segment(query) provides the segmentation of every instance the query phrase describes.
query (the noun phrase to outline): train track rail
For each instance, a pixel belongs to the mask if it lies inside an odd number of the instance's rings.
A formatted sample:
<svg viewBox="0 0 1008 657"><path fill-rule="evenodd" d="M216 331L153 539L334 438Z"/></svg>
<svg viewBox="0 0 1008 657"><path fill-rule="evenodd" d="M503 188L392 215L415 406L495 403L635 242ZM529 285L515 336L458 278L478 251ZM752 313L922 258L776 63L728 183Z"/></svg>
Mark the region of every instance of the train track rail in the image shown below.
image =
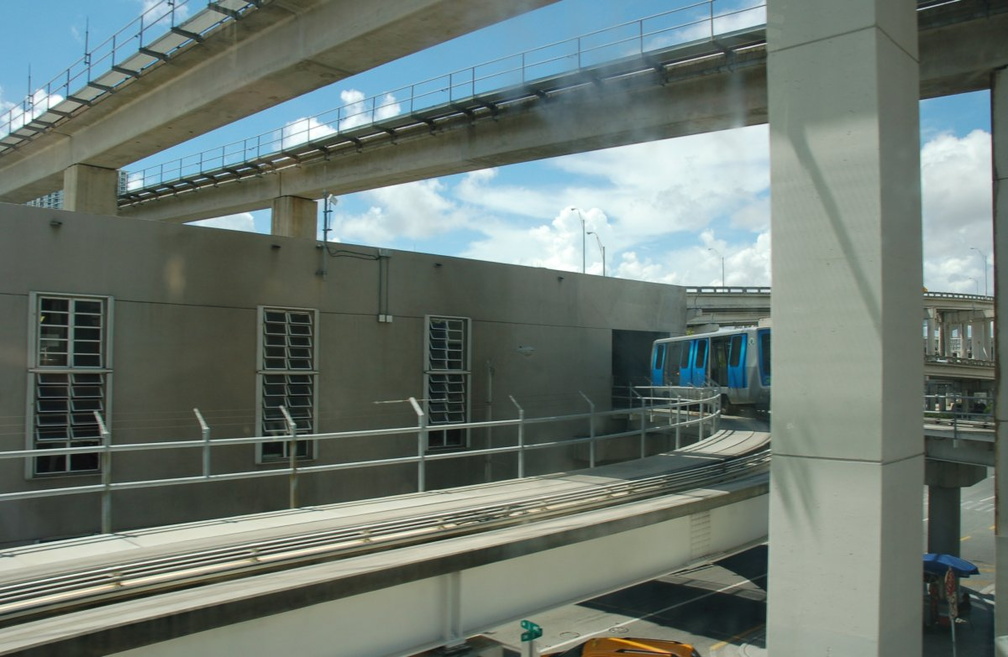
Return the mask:
<svg viewBox="0 0 1008 657"><path fill-rule="evenodd" d="M768 447L753 453L725 459L716 463L665 474L575 491L385 521L368 523L277 538L249 541L166 556L137 560L8 582L0 587L0 627L140 597L376 552L474 534L686 491L749 476L766 469L770 456Z"/></svg>

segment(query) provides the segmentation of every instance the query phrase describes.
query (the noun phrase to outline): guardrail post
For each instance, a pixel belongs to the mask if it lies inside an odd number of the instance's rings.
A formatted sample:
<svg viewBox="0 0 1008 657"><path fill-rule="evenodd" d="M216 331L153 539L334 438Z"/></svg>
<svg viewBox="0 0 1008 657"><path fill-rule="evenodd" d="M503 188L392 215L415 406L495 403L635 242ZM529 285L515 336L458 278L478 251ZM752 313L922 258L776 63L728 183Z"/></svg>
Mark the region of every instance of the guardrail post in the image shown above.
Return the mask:
<svg viewBox="0 0 1008 657"><path fill-rule="evenodd" d="M675 399L676 409L675 440L675 445L676 449L680 449L681 445L681 419L682 397L678 392Z"/></svg>
<svg viewBox="0 0 1008 657"><path fill-rule="evenodd" d="M426 415L421 408L418 402L414 397L410 397L409 400L418 418L417 446L418 456L418 492L425 492L425 458L428 442L428 436L429 432Z"/></svg>
<svg viewBox="0 0 1008 657"><path fill-rule="evenodd" d="M595 468L596 454L595 419L595 405L589 397L579 390L579 393L589 405L590 409L589 426L590 449L589 458L589 468Z"/></svg>
<svg viewBox="0 0 1008 657"><path fill-rule="evenodd" d="M209 479L211 467L210 438L210 429L200 412L198 408L194 408L193 411L201 427L201 435L203 443L202 457L203 465L203 476Z"/></svg>
<svg viewBox="0 0 1008 657"><path fill-rule="evenodd" d="M645 409L642 405L640 417L640 458L644 458L646 450L646 432Z"/></svg>
<svg viewBox="0 0 1008 657"><path fill-rule="evenodd" d="M704 438L705 406L705 402L702 391L698 396L698 442L702 442Z"/></svg>
<svg viewBox="0 0 1008 657"><path fill-rule="evenodd" d="M518 479L525 478L525 456L524 429L525 413L523 409L518 403L513 396L509 395L511 401L518 410L519 415L518 434L519 462L518 460Z"/></svg>
<svg viewBox="0 0 1008 657"><path fill-rule="evenodd" d="M101 478L103 487L101 501L101 533L106 534L111 533L111 518L112 514L111 499L111 437L102 417L98 411L92 411L97 422L102 443L101 462Z"/></svg>
<svg viewBox="0 0 1008 657"><path fill-rule="evenodd" d="M288 442L289 460L289 508L293 509L298 508L298 481L297 458L297 425L293 420L285 406L281 405L279 409L283 415L289 431L290 437Z"/></svg>

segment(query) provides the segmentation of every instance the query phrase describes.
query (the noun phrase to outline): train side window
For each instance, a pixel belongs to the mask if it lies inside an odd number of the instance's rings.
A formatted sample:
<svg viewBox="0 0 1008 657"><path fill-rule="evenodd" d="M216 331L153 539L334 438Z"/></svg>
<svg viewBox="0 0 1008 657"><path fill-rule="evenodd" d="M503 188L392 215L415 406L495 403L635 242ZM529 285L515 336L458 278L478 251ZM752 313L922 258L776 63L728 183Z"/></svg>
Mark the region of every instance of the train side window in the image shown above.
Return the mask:
<svg viewBox="0 0 1008 657"><path fill-rule="evenodd" d="M652 365L652 369L656 370L663 369L664 367L666 351L666 344L657 344L654 353L654 359Z"/></svg>
<svg viewBox="0 0 1008 657"><path fill-rule="evenodd" d="M682 365L683 352L688 356L688 345L681 342L673 342L667 344L667 353L665 357L666 367L663 369L665 374L664 379L665 385L679 385L680 377L680 372L678 368Z"/></svg>
<svg viewBox="0 0 1008 657"><path fill-rule="evenodd" d="M694 362L694 366L698 368L704 367L706 363L707 341L708 340L705 339L696 341L696 354Z"/></svg>
<svg viewBox="0 0 1008 657"><path fill-rule="evenodd" d="M680 343L681 347L680 359L679 360L680 369L685 369L690 367L690 358L691 350L690 346L693 342L684 342Z"/></svg>
<svg viewBox="0 0 1008 657"><path fill-rule="evenodd" d="M771 371L771 349L770 330L760 331L759 337L760 343L760 370L762 377L765 381L765 385L769 383Z"/></svg>
<svg viewBox="0 0 1008 657"><path fill-rule="evenodd" d="M744 335L737 335L732 336L729 357L729 366L733 368L738 367L740 363L743 344L745 337Z"/></svg>

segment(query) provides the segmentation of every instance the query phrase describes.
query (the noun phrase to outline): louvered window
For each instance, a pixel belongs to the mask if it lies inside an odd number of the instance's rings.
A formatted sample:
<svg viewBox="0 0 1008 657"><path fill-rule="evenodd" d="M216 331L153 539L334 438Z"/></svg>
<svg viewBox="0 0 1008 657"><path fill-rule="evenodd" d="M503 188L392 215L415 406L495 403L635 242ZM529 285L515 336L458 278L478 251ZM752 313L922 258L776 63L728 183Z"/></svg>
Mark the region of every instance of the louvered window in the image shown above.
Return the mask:
<svg viewBox="0 0 1008 657"><path fill-rule="evenodd" d="M469 364L469 320L464 317L427 317L425 388L424 396L428 423L432 428L437 425L463 423L468 422L470 377ZM440 448L457 448L466 446L466 431L462 429L435 430L429 432L428 446L433 449Z"/></svg>
<svg viewBox="0 0 1008 657"><path fill-rule="evenodd" d="M271 308L260 308L260 319L259 420L262 435L290 435L281 407L286 409L297 426L298 435L315 433L316 367L316 336L317 314L315 310ZM263 443L259 457L261 461L283 460L289 458L289 440ZM299 440L297 444L297 457L307 459L314 458L314 442Z"/></svg>
<svg viewBox="0 0 1008 657"><path fill-rule="evenodd" d="M111 314L111 300L106 298L32 294L33 324L30 375L32 397L30 446L35 449L49 449L99 446L101 439L96 412L108 423L107 411L111 372L107 349L109 318ZM101 467L97 452L36 457L33 461L31 474L40 475L97 472Z"/></svg>

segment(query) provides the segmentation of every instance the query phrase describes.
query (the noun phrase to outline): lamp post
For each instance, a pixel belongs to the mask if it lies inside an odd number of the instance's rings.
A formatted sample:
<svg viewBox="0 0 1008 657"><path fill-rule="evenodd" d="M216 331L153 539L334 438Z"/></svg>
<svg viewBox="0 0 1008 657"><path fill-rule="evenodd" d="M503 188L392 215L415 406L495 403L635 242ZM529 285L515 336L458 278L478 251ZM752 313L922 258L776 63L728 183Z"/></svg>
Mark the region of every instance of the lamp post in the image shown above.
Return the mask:
<svg viewBox="0 0 1008 657"><path fill-rule="evenodd" d="M586 273L586 232L585 219L581 213L579 208L572 206L571 209L578 213L582 226L582 273Z"/></svg>
<svg viewBox="0 0 1008 657"><path fill-rule="evenodd" d="M716 249L712 247L708 247L708 251L714 252L716 255L720 257L721 265L721 287L724 288L725 286L724 256Z"/></svg>
<svg viewBox="0 0 1008 657"><path fill-rule="evenodd" d="M598 234L596 231L588 231L587 235L588 234L594 235L601 253L602 263L602 276L605 277L606 275L606 268L605 247L602 243Z"/></svg>
<svg viewBox="0 0 1008 657"><path fill-rule="evenodd" d="M969 247L978 253L981 257L983 261L983 268L985 287L985 296L989 296L988 286L987 271L987 258L986 254L976 247Z"/></svg>

